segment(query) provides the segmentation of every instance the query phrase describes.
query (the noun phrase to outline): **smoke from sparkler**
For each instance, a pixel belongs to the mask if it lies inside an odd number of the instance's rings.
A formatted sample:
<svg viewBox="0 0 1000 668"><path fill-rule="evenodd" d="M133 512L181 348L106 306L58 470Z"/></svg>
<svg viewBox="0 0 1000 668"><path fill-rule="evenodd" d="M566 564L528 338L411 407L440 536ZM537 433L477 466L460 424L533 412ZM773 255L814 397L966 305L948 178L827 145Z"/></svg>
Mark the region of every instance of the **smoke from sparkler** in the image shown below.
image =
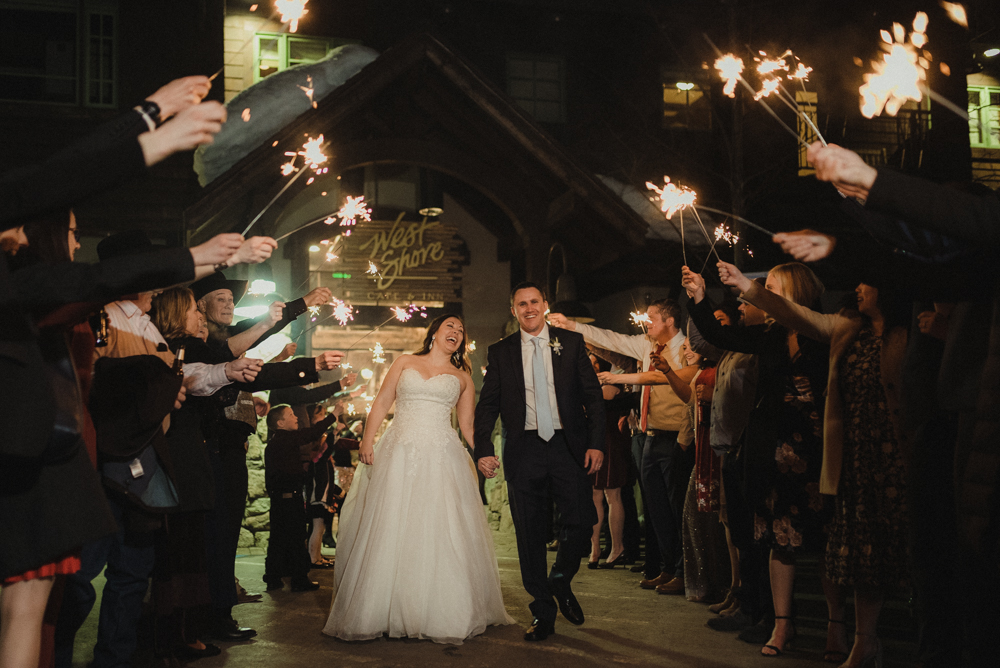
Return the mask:
<svg viewBox="0 0 1000 668"><path fill-rule="evenodd" d="M882 62L871 61L873 72L865 74L865 82L859 89L861 100L860 110L865 117L871 118L884 112L893 117L908 100L918 102L922 99L921 82L925 81L929 59L917 51L926 43L927 14L918 12L913 22L913 29L907 41L905 28L896 22L893 26L893 35L884 30L880 31L882 39L881 47L885 52L882 57Z"/></svg>
<svg viewBox="0 0 1000 668"><path fill-rule="evenodd" d="M716 60L714 66L720 72L720 77L726 81L723 92L727 97L735 98L735 88L745 67L743 61L732 54L727 54Z"/></svg>
<svg viewBox="0 0 1000 668"><path fill-rule="evenodd" d="M697 198L697 193L691 189L685 186L678 186L670 181L669 176L664 176L664 181L665 185L662 190L650 182L646 183L647 188L657 193L657 198L660 202L660 208L665 214L668 221L677 212L693 206Z"/></svg>

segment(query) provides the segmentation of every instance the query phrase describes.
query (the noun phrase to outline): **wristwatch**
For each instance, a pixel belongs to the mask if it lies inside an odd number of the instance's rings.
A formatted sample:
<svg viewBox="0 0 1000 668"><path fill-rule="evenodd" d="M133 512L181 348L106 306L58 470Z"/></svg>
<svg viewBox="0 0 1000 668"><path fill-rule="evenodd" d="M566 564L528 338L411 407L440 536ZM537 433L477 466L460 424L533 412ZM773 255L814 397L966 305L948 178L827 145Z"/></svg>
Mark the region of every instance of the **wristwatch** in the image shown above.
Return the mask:
<svg viewBox="0 0 1000 668"><path fill-rule="evenodd" d="M161 111L159 105L149 100L145 100L134 108L143 118L149 127L150 131L154 130L162 124L161 115Z"/></svg>

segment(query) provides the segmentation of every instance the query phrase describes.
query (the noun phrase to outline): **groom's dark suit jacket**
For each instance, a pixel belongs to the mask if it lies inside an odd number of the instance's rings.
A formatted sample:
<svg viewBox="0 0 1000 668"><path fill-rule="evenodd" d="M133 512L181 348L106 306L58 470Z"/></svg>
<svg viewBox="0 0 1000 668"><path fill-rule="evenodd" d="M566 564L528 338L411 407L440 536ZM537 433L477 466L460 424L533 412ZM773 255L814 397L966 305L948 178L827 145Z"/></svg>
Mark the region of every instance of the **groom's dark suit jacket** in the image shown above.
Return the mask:
<svg viewBox="0 0 1000 668"><path fill-rule="evenodd" d="M536 446L527 440L524 427L526 416L525 382L521 349L521 334L519 330L512 335L489 347L487 369L475 416L475 458L494 456L495 452L491 436L498 414L502 419L506 434L503 458L506 480L516 481L525 448ZM600 385L585 348L583 336L572 331L550 328L550 341L558 340L562 350L551 352L556 396L563 433L573 455L582 468L587 449L605 451L605 409Z"/></svg>

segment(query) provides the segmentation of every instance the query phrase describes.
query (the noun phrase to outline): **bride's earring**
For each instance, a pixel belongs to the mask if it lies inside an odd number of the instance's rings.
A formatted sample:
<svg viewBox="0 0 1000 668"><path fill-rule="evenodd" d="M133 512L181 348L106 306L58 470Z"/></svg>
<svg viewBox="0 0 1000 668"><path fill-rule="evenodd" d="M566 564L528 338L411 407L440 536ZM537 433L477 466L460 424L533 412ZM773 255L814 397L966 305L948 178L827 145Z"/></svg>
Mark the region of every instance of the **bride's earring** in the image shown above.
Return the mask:
<svg viewBox="0 0 1000 668"><path fill-rule="evenodd" d="M437 337L432 337L432 339L430 343L428 348L429 350L433 348L434 342L436 338Z"/></svg>

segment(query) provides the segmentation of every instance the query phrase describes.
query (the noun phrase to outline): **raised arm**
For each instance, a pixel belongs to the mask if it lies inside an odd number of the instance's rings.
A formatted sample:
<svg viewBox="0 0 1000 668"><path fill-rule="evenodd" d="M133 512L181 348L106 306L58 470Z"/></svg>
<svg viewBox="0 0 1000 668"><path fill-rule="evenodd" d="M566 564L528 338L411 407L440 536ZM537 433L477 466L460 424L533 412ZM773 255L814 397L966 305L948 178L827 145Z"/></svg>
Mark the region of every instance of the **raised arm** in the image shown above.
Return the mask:
<svg viewBox="0 0 1000 668"><path fill-rule="evenodd" d="M374 464L374 444L375 436L389 412L396 398L396 388L401 372L408 364L408 356L404 355L396 359L391 366L372 404L365 426L364 434L359 449L359 458L362 463L369 465Z"/></svg>
<svg viewBox="0 0 1000 668"><path fill-rule="evenodd" d="M584 336L585 341L606 349L640 360L646 356L649 344L644 335L626 335L603 329L575 322L558 313L552 313L547 317L551 326L578 332Z"/></svg>

